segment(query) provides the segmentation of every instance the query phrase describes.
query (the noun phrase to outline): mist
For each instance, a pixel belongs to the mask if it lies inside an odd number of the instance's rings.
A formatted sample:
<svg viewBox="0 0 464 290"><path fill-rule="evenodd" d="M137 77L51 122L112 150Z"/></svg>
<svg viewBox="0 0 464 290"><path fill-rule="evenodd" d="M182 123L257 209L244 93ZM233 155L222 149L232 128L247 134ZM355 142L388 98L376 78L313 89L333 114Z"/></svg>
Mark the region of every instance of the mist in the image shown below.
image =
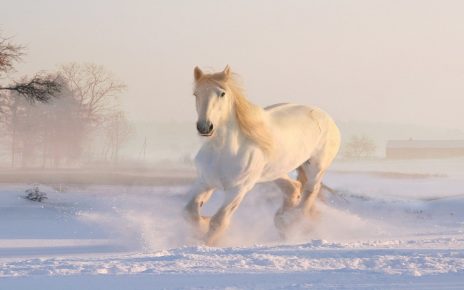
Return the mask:
<svg viewBox="0 0 464 290"><path fill-rule="evenodd" d="M464 139L464 117L461 113L464 77L464 24L460 18L464 4L457 1L384 1L292 1L284 3L270 1L175 1L165 2L139 1L130 4L122 1L83 1L73 4L49 0L38 3L19 1L9 4L10 9L0 12L2 32L27 46L27 55L15 70L18 76L42 70L55 70L60 65L72 62L101 64L127 85L127 90L119 96L120 106L138 132L123 152L129 158L137 157L142 150L155 161L167 156L163 148L182 142L190 145L200 143L195 136L195 112L192 94L192 72L195 65L208 69L221 70L227 63L240 77L251 101L263 106L281 102L291 102L319 106L331 114L345 129L345 140L356 134L371 135L368 127L382 127L382 136L372 136L381 148L385 140L399 138L440 139ZM22 22L11 11L24 11ZM191 153L181 150L178 160ZM145 129L164 127L158 131Z"/></svg>
<svg viewBox="0 0 464 290"><path fill-rule="evenodd" d="M379 1L367 0L244 0L100 1L16 0L0 4L0 289L30 289L42 285L47 289L136 289L328 289L367 289L411 288L464 289L464 212L464 30L464 1L404 0Z"/></svg>
<svg viewBox="0 0 464 290"><path fill-rule="evenodd" d="M446 171L460 172L459 158L464 151L459 147L464 136L463 94L464 90L464 24L461 13L464 3L449 1L391 1L387 3L367 1L292 1L283 3L276 1L175 1L167 2L139 1L130 4L122 1L84 1L72 4L49 0L38 3L14 2L9 5L10 11L23 11L25 20L19 21L10 13L0 12L2 39L20 52L0 80L3 87L28 80L38 72L56 80L61 85L61 92L44 102L24 98L19 91L0 91L2 112L0 153L1 181L13 183L21 182L46 184L59 191L76 186L106 185L127 186L127 191L140 193L140 186L173 186L180 197L196 177L193 159L204 140L196 131L195 99L192 95L193 69L196 65L208 72L221 71L227 64L237 74L251 101L261 106L289 102L320 107L331 115L342 132L342 147L331 170L342 175L346 172L366 172L388 176L434 176ZM279 237L273 229L272 218L281 198L277 189L269 184L256 189L231 230L235 239L224 240L224 244L239 245L244 239L252 243L278 241ZM107 224L121 236L127 228L133 228L133 233L146 247L162 248L173 242L178 246L192 241L167 227L181 228L182 218L172 220L168 212L164 221L166 237L163 241L149 233L160 215L153 215L138 204L123 206L117 203L121 210L108 217L80 216L90 221ZM368 226L356 216L322 205L325 213L321 224L310 232L322 238L340 238L346 232L331 224L330 219L350 219L362 235ZM219 190L204 211L212 215L220 205L222 194ZM252 232L240 230L249 220L258 220ZM165 200L179 210L186 200ZM396 155L389 155L391 144L395 144ZM135 214L132 208L143 208L143 212ZM296 235L293 242L308 237Z"/></svg>

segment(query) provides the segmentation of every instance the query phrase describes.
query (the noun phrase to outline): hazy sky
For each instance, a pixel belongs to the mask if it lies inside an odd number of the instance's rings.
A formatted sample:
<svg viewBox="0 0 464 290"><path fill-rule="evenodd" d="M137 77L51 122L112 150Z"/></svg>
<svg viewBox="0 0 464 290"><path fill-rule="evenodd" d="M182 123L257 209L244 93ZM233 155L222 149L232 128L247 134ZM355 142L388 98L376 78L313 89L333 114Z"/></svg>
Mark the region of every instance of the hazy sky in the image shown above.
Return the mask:
<svg viewBox="0 0 464 290"><path fill-rule="evenodd" d="M198 65L220 70L229 63L233 70L241 75L249 97L256 103L263 105L287 101L321 106L338 120L375 121L418 124L464 129L464 1L371 1L248 1L116 1L112 0L76 1L51 0L35 1L14 0L1 2L0 25L4 35L14 36L15 41L28 46L28 54L18 69L22 73L30 73L42 69L53 70L60 64L72 61L103 64L129 86L122 99L123 106L132 120L181 121L194 120L193 98L191 94L193 66Z"/></svg>

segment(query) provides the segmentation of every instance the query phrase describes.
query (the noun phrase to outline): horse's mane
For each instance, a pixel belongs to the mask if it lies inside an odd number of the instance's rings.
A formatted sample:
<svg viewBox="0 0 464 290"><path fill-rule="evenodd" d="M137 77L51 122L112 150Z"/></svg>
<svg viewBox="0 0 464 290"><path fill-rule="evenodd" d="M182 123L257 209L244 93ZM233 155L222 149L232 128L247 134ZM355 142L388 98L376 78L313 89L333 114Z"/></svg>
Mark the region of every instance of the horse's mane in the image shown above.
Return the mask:
<svg viewBox="0 0 464 290"><path fill-rule="evenodd" d="M263 118L264 109L250 102L246 97L244 91L238 82L235 75L231 73L226 79L222 73L218 73L214 74L205 74L200 81L213 82L223 87L227 86L231 90L233 97L236 119L242 132L251 140L257 144L267 155L272 151L273 143L272 136L268 127Z"/></svg>

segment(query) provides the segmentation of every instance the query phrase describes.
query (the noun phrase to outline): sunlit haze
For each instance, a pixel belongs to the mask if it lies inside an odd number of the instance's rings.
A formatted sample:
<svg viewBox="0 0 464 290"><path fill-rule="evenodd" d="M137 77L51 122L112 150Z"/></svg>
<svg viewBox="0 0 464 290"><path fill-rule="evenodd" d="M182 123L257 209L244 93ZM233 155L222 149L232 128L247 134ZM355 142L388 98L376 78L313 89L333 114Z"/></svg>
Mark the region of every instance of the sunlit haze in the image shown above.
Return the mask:
<svg viewBox="0 0 464 290"><path fill-rule="evenodd" d="M0 289L174 290L211 289L464 289L464 0L35 0L4 0L0 7Z"/></svg>
<svg viewBox="0 0 464 290"><path fill-rule="evenodd" d="M250 99L261 105L287 101L320 106L340 121L368 121L413 124L428 127L464 130L463 98L464 88L464 22L462 18L464 3L458 1L115 1L10 1L9 8L0 10L1 28L4 34L27 46L27 55L17 69L18 73L25 74L44 69L52 70L61 64L71 62L90 62L104 65L129 87L120 100L132 121L193 122L195 118L194 103L191 95L192 71L195 65L212 69L221 69L228 63L242 78ZM21 11L20 22L17 14L11 11Z"/></svg>

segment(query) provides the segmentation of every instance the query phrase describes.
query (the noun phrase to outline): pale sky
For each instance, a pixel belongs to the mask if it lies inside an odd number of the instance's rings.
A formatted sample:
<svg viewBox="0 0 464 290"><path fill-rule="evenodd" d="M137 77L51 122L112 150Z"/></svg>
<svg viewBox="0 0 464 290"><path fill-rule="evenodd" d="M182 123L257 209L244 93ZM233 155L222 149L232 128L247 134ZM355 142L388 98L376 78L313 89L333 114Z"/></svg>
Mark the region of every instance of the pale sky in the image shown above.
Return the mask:
<svg viewBox="0 0 464 290"><path fill-rule="evenodd" d="M279 102L293 102L320 106L338 120L394 122L464 129L464 1L368 1L256 1L244 0L222 1L113 1L109 0L81 1L48 0L38 1L3 1L0 13L0 27L4 35L13 36L16 42L27 45L28 53L17 71L30 74L40 69L53 70L60 64L73 61L101 63L129 86L121 101L130 118L135 121L187 121L195 119L194 100L191 94L193 67L199 65L206 68L221 69L227 64L241 76L250 99L261 106Z"/></svg>

